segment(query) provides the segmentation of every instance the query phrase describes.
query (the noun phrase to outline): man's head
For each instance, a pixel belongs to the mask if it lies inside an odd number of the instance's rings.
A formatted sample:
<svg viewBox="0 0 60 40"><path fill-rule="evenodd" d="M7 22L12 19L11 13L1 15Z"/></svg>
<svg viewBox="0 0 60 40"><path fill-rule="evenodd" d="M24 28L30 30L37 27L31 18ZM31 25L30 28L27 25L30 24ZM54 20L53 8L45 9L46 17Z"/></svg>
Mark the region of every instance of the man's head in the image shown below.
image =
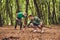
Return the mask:
<svg viewBox="0 0 60 40"><path fill-rule="evenodd" d="M19 13L21 11L17 10L16 13Z"/></svg>
<svg viewBox="0 0 60 40"><path fill-rule="evenodd" d="M30 20L33 20L34 18L34 16L32 15L30 15L28 16Z"/></svg>

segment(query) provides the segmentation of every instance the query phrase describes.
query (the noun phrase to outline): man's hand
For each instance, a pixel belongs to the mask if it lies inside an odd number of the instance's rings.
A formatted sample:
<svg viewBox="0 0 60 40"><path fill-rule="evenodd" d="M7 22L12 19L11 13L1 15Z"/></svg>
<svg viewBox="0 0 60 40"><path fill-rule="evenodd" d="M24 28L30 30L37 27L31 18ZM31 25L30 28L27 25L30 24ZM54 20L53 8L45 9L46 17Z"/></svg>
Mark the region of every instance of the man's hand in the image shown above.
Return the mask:
<svg viewBox="0 0 60 40"><path fill-rule="evenodd" d="M42 27L43 23L41 20L40 25L37 26Z"/></svg>
<svg viewBox="0 0 60 40"><path fill-rule="evenodd" d="M18 20L18 18L15 19Z"/></svg>
<svg viewBox="0 0 60 40"><path fill-rule="evenodd" d="M40 25L43 25L43 22L40 22Z"/></svg>
<svg viewBox="0 0 60 40"><path fill-rule="evenodd" d="M27 25L28 28L33 27L33 24L31 23Z"/></svg>

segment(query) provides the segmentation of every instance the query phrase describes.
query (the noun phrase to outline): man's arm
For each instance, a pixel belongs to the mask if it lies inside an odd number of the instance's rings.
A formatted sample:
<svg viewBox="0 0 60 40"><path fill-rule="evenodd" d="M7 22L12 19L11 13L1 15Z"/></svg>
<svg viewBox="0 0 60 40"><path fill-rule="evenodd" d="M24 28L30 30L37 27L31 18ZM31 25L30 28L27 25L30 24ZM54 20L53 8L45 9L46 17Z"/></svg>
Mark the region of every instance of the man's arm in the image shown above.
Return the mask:
<svg viewBox="0 0 60 40"><path fill-rule="evenodd" d="M16 13L16 20L18 20L17 15L18 17L18 13Z"/></svg>
<svg viewBox="0 0 60 40"><path fill-rule="evenodd" d="M31 20L27 26L28 28L32 22Z"/></svg>

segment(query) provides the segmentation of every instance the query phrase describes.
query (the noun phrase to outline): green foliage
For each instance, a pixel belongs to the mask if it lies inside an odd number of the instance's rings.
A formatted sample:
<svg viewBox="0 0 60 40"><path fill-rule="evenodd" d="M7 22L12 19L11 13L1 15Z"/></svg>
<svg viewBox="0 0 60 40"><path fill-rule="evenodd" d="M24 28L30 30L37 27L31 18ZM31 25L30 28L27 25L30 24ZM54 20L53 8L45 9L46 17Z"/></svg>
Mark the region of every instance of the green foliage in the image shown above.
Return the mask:
<svg viewBox="0 0 60 40"><path fill-rule="evenodd" d="M45 24L52 24L54 20L54 23L59 23L59 20L58 20L60 16L60 8L59 8L60 7L60 0L36 0L39 10L41 13L40 14L41 14L41 17L43 20ZM16 18L16 11L18 7L17 6L16 0L8 0L8 5L6 5L6 2L7 0L0 0L0 13L2 15L2 19L3 19L4 25L9 25L9 24L13 24L14 25L15 24L15 18ZM36 8L34 4L34 0L29 0L29 5L28 5L28 15L32 14L32 15L37 16L38 14L36 10ZM19 10L21 10L22 12L25 12L26 11L26 0L18 0L19 6L20 7ZM55 14L53 15L53 12L54 10L53 10L55 8ZM50 19L49 19L50 16ZM53 7L53 6L55 6ZM49 11L51 11L49 12ZM55 16L53 17L53 16ZM53 3L54 3L54 4ZM56 15L55 14L56 14Z"/></svg>

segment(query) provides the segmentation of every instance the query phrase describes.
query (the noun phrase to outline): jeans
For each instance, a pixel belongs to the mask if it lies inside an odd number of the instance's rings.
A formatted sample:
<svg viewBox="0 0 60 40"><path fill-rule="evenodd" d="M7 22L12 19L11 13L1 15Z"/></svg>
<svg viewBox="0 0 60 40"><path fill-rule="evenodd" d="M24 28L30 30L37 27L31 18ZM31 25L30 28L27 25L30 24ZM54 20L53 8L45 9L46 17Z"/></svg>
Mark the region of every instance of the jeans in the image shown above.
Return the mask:
<svg viewBox="0 0 60 40"><path fill-rule="evenodd" d="M21 31L22 27L22 21L23 20L20 19L16 20L15 25L15 30L17 26L19 23L20 29Z"/></svg>

